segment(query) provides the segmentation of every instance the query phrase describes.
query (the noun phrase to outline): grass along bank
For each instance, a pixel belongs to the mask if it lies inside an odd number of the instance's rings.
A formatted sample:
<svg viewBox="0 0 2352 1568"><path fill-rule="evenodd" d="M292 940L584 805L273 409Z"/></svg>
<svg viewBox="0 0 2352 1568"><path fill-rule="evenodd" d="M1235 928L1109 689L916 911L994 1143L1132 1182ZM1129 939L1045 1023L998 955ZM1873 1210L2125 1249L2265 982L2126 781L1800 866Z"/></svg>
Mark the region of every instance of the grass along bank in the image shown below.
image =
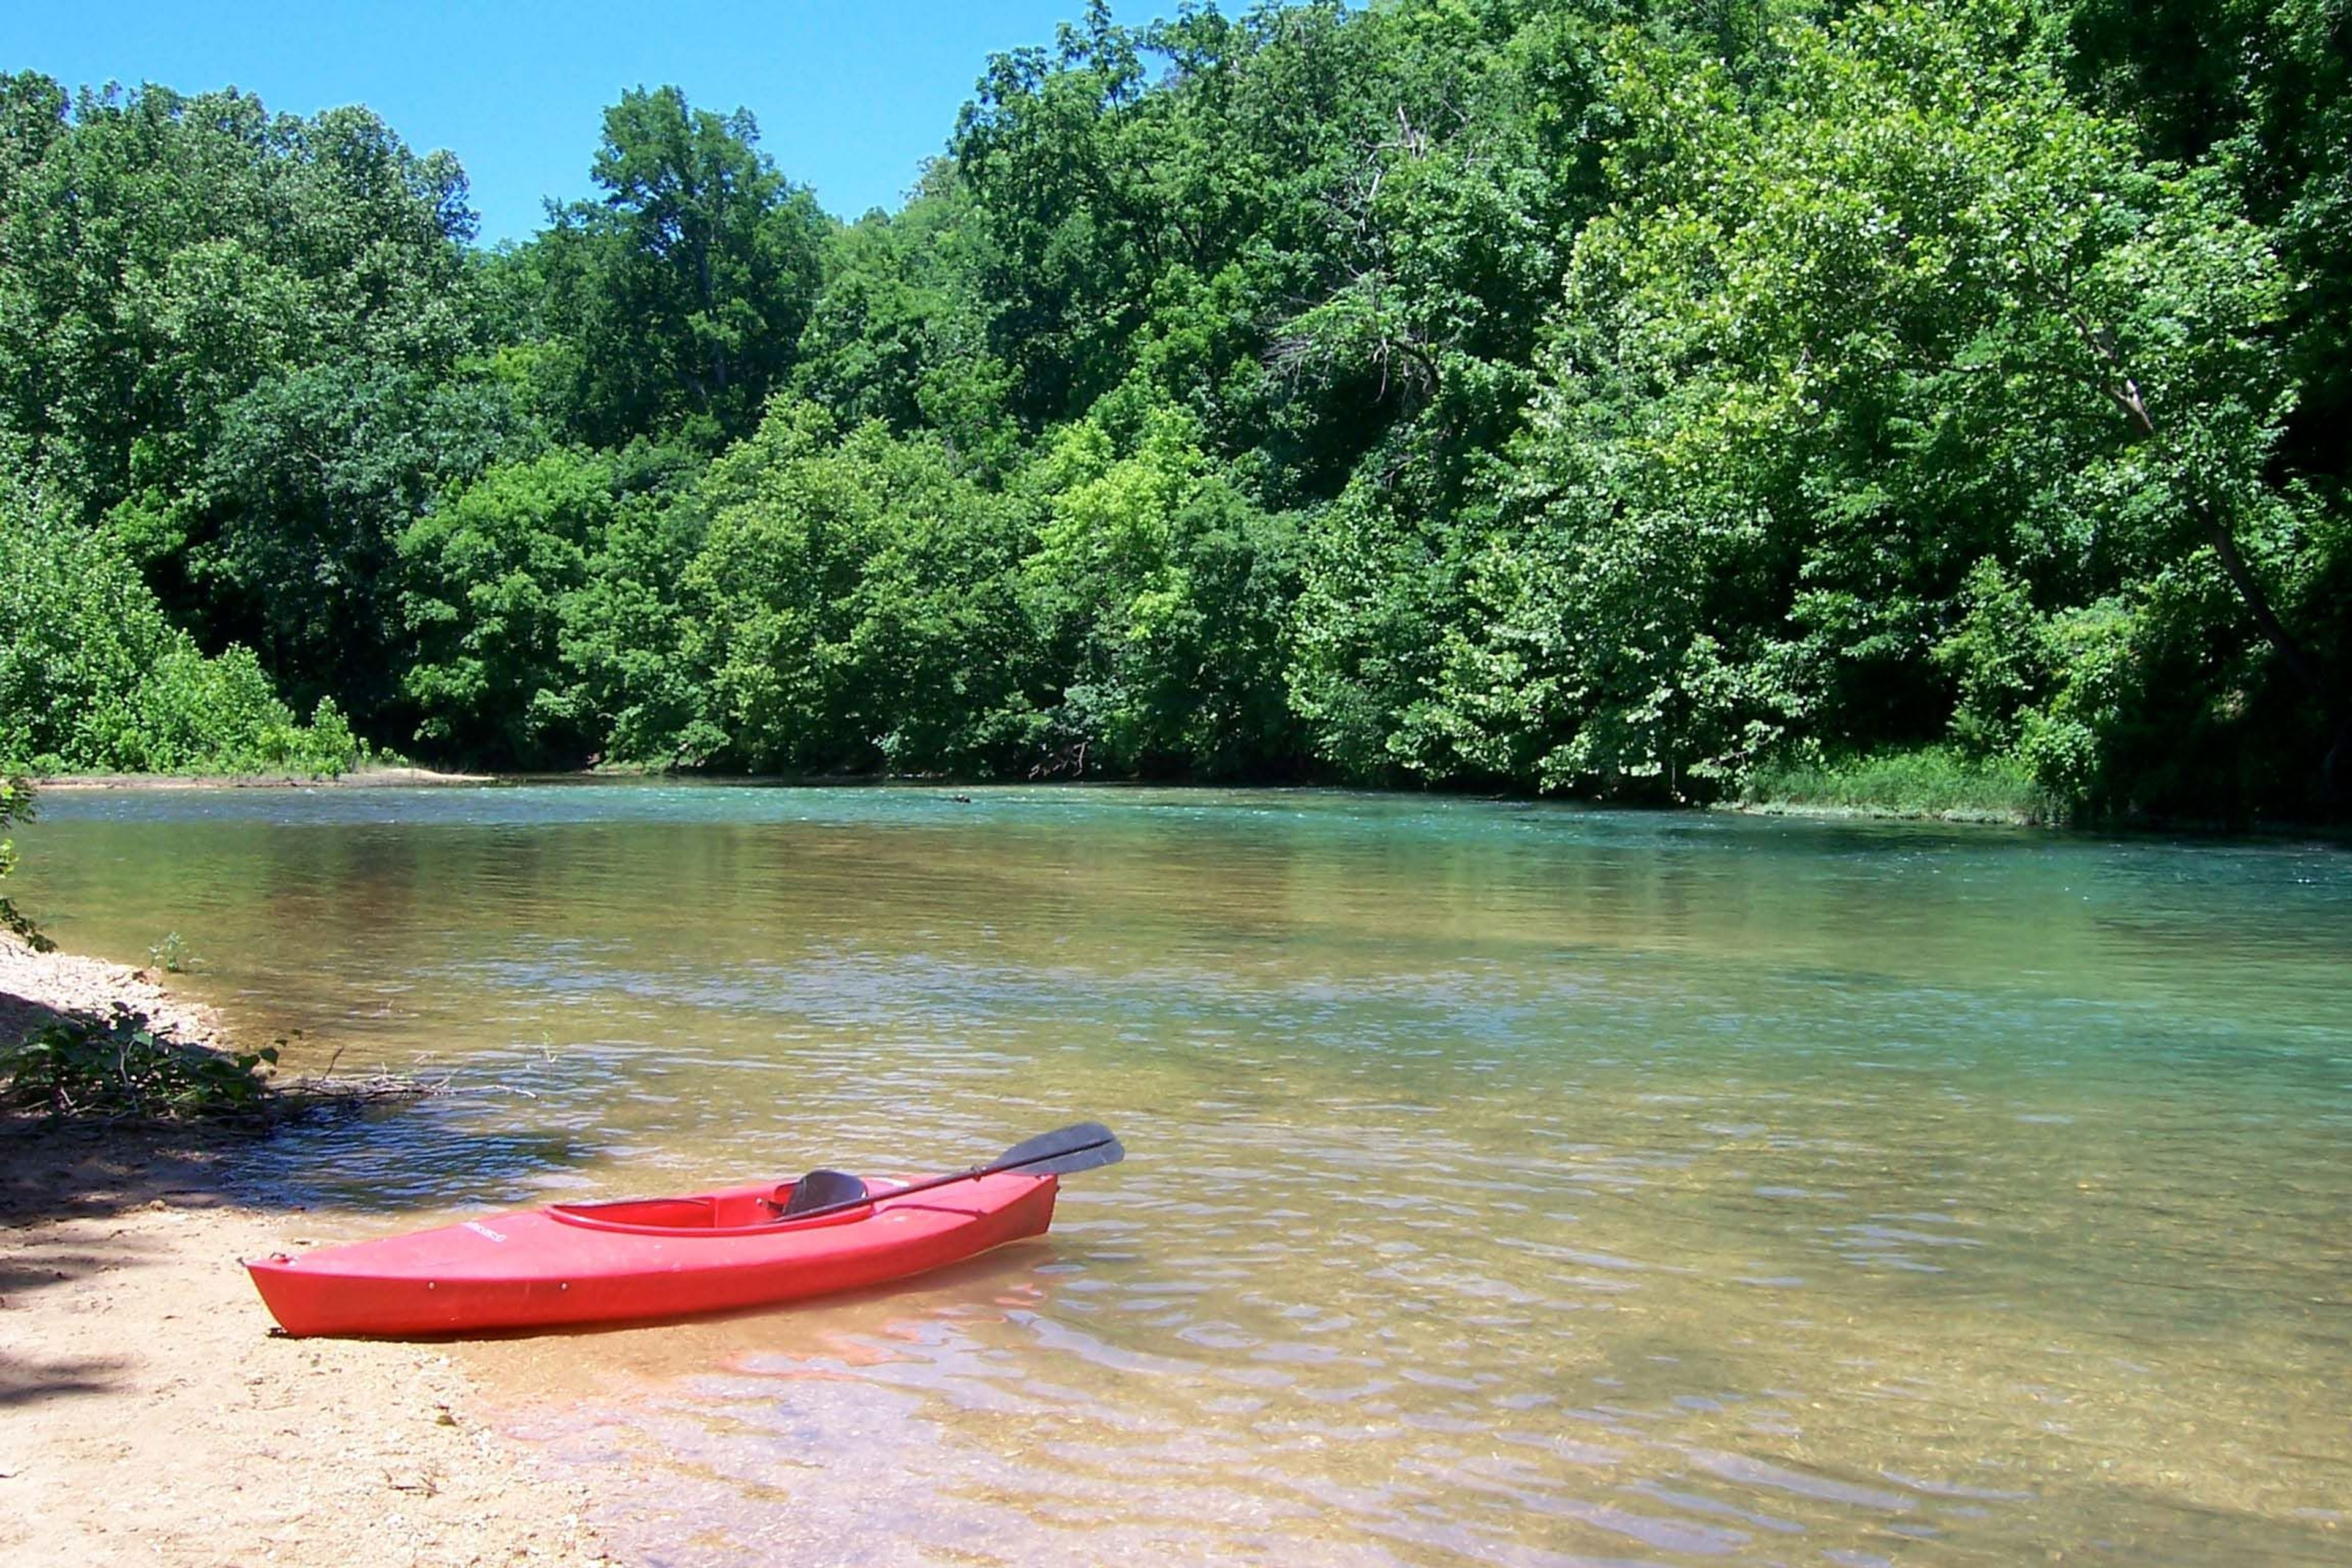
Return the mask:
<svg viewBox="0 0 2352 1568"><path fill-rule="evenodd" d="M2059 824L2067 818L2066 805L2016 764L1970 760L1947 748L1931 746L1914 750L1874 752L1847 757L1761 764L1751 772L1730 809L1759 813L1843 815L2030 826Z"/></svg>

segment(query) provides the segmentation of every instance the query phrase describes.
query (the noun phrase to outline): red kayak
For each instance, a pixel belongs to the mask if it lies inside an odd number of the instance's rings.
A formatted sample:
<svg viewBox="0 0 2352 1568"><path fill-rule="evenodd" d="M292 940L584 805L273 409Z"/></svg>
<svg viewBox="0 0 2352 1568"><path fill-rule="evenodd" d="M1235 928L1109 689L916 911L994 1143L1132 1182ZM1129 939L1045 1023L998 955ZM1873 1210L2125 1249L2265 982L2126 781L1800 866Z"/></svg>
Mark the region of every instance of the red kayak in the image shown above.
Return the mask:
<svg viewBox="0 0 2352 1568"><path fill-rule="evenodd" d="M1021 1145L991 1167L869 1192L856 1176L816 1171L799 1181L687 1196L546 1207L501 1214L427 1231L246 1264L268 1309L286 1331L296 1336L406 1337L667 1318L786 1302L881 1283L956 1262L1007 1242L1045 1233L1052 1218L1060 1172L1112 1163L1121 1152L1106 1128L1088 1123ZM1066 1145L1014 1163L1008 1158L1057 1141ZM1076 1133L1101 1138L1078 1147Z"/></svg>

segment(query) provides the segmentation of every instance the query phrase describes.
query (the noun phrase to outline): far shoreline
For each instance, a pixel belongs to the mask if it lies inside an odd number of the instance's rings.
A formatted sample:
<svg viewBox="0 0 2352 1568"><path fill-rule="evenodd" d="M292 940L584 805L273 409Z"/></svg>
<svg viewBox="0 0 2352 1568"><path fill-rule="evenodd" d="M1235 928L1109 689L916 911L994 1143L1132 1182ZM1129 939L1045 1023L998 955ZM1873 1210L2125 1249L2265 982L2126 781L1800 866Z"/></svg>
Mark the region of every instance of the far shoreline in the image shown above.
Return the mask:
<svg viewBox="0 0 2352 1568"><path fill-rule="evenodd" d="M36 794L86 795L284 789L499 788L530 784L583 785L656 782L716 788L866 788L901 786L982 795L995 790L1051 788L1116 789L1124 787L1256 792L1307 789L1382 797L1412 796L1664 814L1720 815L1836 824L1871 823L2049 834L2076 833L2268 841L2299 837L2339 846L2352 845L2352 825L2324 820L2179 821L2155 819L2065 821L2051 816L1982 805L1934 806L1894 802L1811 801L1778 795L1704 802L1651 803L1446 788L1420 789L1296 780L1232 783L1109 777L1034 779L987 779L908 773L737 774L626 765L603 765L570 771L458 772L402 764L363 767L331 776L282 773L70 773L20 775Z"/></svg>
<svg viewBox="0 0 2352 1568"><path fill-rule="evenodd" d="M337 774L306 774L291 773L119 773L34 774L25 780L37 793L83 791L199 789L397 787L486 784L501 782L509 775L454 773L407 765L365 767Z"/></svg>

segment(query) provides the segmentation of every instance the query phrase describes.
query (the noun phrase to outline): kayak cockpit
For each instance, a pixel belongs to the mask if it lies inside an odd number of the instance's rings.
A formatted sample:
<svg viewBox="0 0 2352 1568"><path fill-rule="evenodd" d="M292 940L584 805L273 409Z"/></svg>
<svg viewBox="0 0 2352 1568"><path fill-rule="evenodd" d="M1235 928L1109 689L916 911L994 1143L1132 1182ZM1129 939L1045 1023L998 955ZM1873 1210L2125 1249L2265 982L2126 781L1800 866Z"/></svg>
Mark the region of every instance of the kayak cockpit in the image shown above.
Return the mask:
<svg viewBox="0 0 2352 1568"><path fill-rule="evenodd" d="M626 1200L594 1204L550 1205L544 1212L559 1223L593 1230L683 1237L735 1237L852 1222L872 1216L871 1203L804 1219L780 1216L792 1194L793 1183L772 1187L692 1196Z"/></svg>

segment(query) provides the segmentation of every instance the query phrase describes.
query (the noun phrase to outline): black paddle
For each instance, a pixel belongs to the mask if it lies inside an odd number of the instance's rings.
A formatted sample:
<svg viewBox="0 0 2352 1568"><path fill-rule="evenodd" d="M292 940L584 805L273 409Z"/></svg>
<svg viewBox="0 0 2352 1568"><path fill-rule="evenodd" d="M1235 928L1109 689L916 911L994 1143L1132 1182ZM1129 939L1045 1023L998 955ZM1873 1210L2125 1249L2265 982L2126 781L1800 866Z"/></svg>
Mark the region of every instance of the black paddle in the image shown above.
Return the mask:
<svg viewBox="0 0 2352 1568"><path fill-rule="evenodd" d="M924 1180L881 1194L867 1194L857 1178L828 1170L813 1171L795 1186L793 1199L779 1211L779 1219L796 1220L843 1211L1019 1168L1037 1175L1066 1173L1117 1163L1125 1156L1116 1134L1100 1123L1084 1122L1059 1129L1017 1144L989 1164ZM816 1200L809 1207L797 1207L804 1191Z"/></svg>

